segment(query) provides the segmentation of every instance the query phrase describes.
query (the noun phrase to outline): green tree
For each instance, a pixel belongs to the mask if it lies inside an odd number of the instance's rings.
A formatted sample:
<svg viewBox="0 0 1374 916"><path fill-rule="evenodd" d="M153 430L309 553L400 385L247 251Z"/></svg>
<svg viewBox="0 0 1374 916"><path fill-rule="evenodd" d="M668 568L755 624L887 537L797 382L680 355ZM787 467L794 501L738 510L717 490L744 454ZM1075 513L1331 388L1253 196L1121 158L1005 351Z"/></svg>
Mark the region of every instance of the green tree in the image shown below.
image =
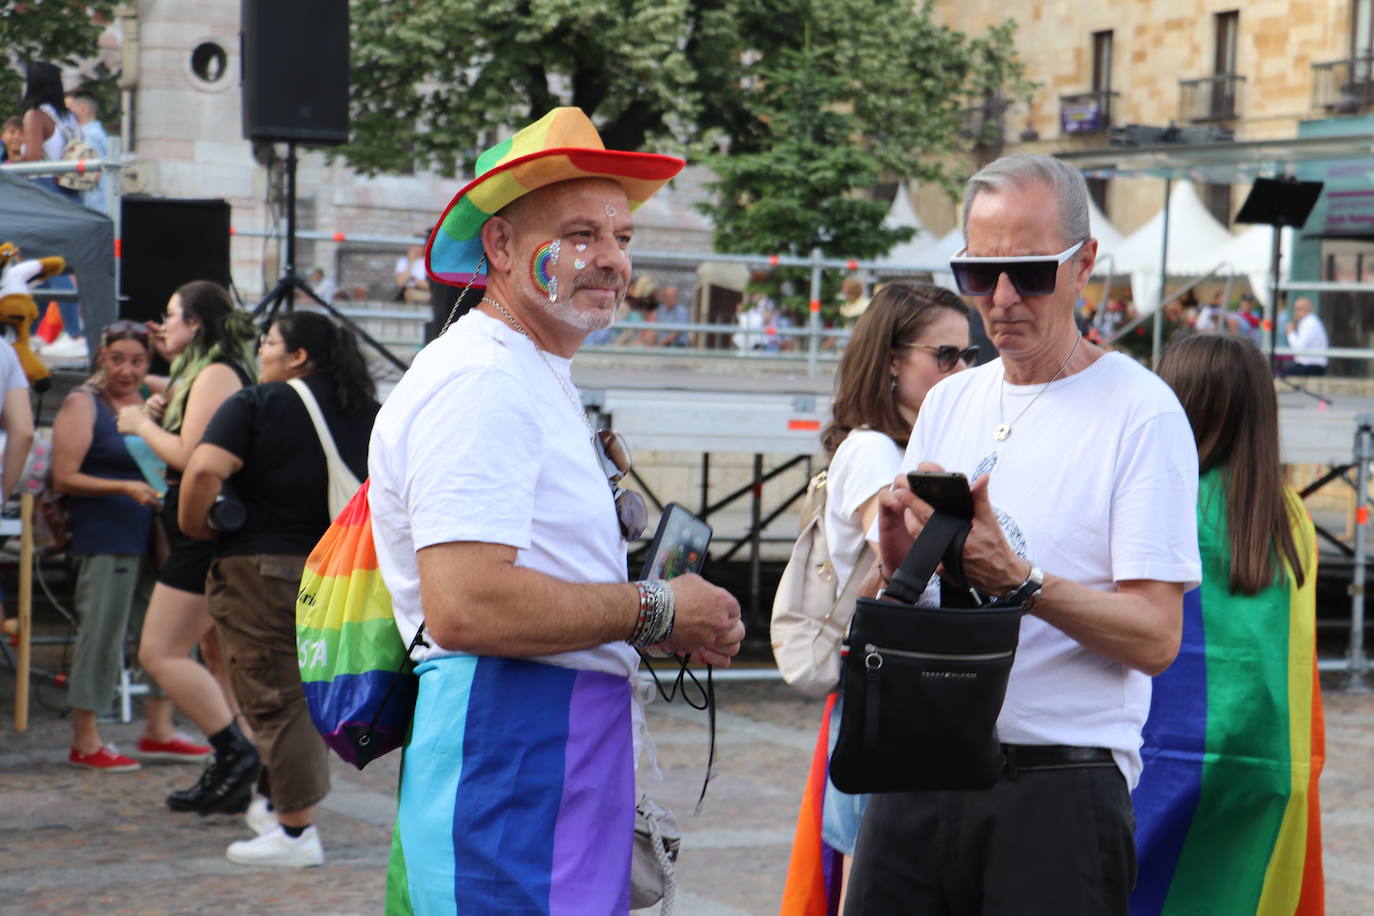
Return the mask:
<svg viewBox="0 0 1374 916"><path fill-rule="evenodd" d="M23 90L26 64L31 61L46 61L65 68L76 67L98 54L98 38L113 15L115 2L80 2L73 0L9 0L0 3L0 47L6 48L10 61L18 66L0 68L0 99L8 100L0 107L0 116L7 117L18 114ZM103 84L112 82L112 77L103 76L96 88L98 95L110 95Z"/></svg>
<svg viewBox="0 0 1374 916"><path fill-rule="evenodd" d="M715 223L715 244L720 251L807 254L816 246L829 256L878 257L911 233L881 226L886 207L868 192L877 182L912 177L953 188L966 107L986 100L1029 96L1031 87L1014 55L1010 21L974 38L937 24L927 0L749 0L352 0L352 142L340 150L353 166L367 172L434 168L447 175L468 168L497 128L531 121L558 104L575 104L594 118L609 148L673 150L713 166L715 200L703 207ZM773 285L790 284L789 305L806 303L806 283L787 271L774 271Z"/></svg>
<svg viewBox="0 0 1374 916"><path fill-rule="evenodd" d="M1007 96L1027 96L1031 88L1012 50L1013 23L1005 23L974 39L935 23L929 2L914 10L903 0L793 0L780 16L777 4L746 24L745 34L756 36L753 53L742 59L734 103L747 129L735 132L728 150L707 159L719 179L711 185L715 198L701 207L714 220L714 244L721 251L808 254L814 249L831 258L876 258L911 236L911 229L883 227L887 206L868 192L881 180L915 178L953 189L962 162L950 156L964 142L988 141L996 122L974 122L971 137L966 112ZM776 270L757 287L797 314L809 298L807 270L795 268ZM821 297L828 318L840 277L827 274Z"/></svg>

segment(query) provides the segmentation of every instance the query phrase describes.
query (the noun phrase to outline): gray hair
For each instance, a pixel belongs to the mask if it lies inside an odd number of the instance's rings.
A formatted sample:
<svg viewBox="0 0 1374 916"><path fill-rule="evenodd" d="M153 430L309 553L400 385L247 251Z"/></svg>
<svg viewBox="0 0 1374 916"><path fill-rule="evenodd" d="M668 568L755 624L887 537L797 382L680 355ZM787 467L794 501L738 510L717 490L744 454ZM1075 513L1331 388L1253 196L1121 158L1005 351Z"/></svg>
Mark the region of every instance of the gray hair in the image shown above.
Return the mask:
<svg viewBox="0 0 1374 916"><path fill-rule="evenodd" d="M966 237L969 213L975 197L983 190L996 193L1038 185L1049 187L1058 202L1060 234L1065 242L1071 244L1091 237L1087 185L1078 169L1054 157L1025 153L1016 153L999 158L986 166L967 181L963 201L963 227Z"/></svg>

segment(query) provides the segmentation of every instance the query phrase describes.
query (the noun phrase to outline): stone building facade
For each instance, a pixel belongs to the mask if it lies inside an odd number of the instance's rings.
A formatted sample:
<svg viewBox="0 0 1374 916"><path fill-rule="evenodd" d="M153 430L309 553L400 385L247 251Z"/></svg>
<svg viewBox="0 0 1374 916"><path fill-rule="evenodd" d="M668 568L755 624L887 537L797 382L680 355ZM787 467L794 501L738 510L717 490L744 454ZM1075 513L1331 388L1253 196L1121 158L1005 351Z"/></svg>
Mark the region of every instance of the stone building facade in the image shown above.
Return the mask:
<svg viewBox="0 0 1374 916"><path fill-rule="evenodd" d="M973 151L974 164L1017 150L1051 153L1107 147L1110 128L1137 125L1186 128L1201 136L1229 129L1237 141L1297 137L1301 122L1355 116L1370 100L1371 0L1142 0L1125 4L1092 0L936 0L936 15L948 26L976 35L1008 17L1017 23L1016 48L1030 79L1041 84L1030 101L988 107L1001 122L1002 144ZM1158 182L1115 178L1093 188L1107 216L1122 233L1133 232L1160 209L1162 198ZM939 232L955 224L954 206L934 190L923 194L917 206L927 225ZM1235 215L1249 186L1200 187L1213 213Z"/></svg>

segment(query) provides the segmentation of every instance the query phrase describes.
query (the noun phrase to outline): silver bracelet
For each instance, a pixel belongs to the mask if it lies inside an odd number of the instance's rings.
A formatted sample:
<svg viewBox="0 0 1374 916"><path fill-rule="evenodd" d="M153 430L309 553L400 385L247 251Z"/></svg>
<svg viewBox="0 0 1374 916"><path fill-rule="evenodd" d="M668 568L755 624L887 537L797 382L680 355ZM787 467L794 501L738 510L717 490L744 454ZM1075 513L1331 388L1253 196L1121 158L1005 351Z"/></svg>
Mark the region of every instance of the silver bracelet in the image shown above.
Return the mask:
<svg viewBox="0 0 1374 916"><path fill-rule="evenodd" d="M640 614L635 628L627 642L639 649L659 643L671 636L675 619L674 597L670 587L662 580L641 580L634 582L640 594Z"/></svg>

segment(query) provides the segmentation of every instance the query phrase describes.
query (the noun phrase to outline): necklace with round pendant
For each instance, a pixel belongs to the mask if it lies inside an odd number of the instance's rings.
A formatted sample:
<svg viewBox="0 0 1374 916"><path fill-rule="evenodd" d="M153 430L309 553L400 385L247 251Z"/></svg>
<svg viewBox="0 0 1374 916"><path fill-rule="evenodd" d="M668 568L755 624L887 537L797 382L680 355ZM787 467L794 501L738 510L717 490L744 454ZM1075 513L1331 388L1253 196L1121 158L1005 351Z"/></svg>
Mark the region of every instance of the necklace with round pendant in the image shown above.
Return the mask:
<svg viewBox="0 0 1374 916"><path fill-rule="evenodd" d="M993 430L994 439L1000 442L1009 438L1012 432L1013 425L1020 420L1039 398L1063 373L1076 353L1082 338L1081 334L1076 338L1075 343L1068 356L1050 381L1036 393L1029 403L1010 421L1003 419ZM1006 376L1004 372L999 391L999 412L1004 418L1005 412L1004 401Z"/></svg>

